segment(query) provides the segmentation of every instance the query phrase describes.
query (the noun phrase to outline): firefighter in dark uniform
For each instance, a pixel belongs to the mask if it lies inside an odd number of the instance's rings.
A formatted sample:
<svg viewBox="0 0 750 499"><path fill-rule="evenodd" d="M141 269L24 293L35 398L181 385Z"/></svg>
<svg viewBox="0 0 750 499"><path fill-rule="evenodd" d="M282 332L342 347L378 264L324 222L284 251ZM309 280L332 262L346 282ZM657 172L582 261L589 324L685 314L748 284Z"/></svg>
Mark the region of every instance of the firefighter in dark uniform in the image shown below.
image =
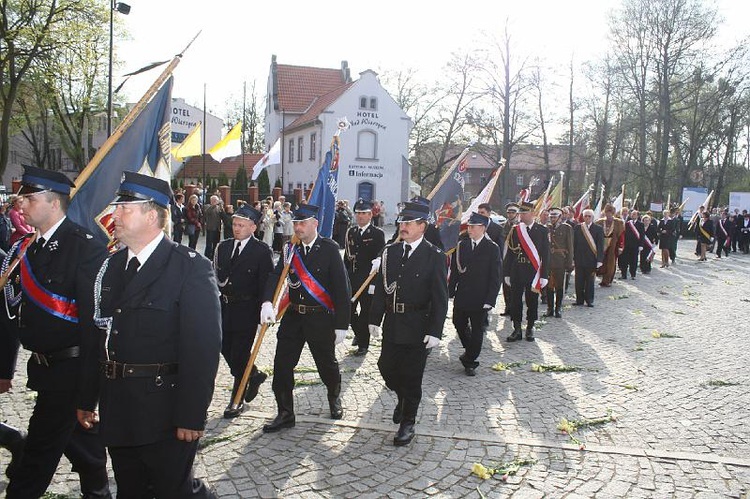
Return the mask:
<svg viewBox="0 0 750 499"><path fill-rule="evenodd" d="M510 342L522 340L521 327L524 296L527 308L527 314L526 341L534 341L534 324L538 317L538 302L539 294L547 283L547 278L549 254L549 237L547 228L534 221L534 204L523 201L519 206L519 222L511 229L507 241L508 249L504 259L504 279L506 284L510 286L510 315L513 325L513 332L506 340Z"/></svg>
<svg viewBox="0 0 750 499"><path fill-rule="evenodd" d="M440 230L436 225L428 222L425 232L424 237L427 241L436 246L442 250L445 250L441 237ZM430 200L421 196L414 196L410 201L410 202L422 205L428 207L428 212L429 214ZM399 236L399 227L396 223L396 230L388 243L392 243L396 241Z"/></svg>
<svg viewBox="0 0 750 499"><path fill-rule="evenodd" d="M571 226L562 222L562 209L555 207L549 209L550 220L547 226L549 232L550 248L549 282L545 289L547 296L547 311L543 316L561 318L562 301L565 293L565 274L573 269L573 232Z"/></svg>
<svg viewBox="0 0 750 499"><path fill-rule="evenodd" d="M19 195L23 196L22 205L26 222L36 229L36 233L28 235L15 244L4 261L2 272L7 275L9 265L16 263L5 290L10 322L3 331L16 335L23 347L32 352L28 364L28 387L38 393L35 406L29 421L28 434L21 460L14 465L7 490L7 498L41 497L51 481L61 457L64 453L80 477L81 491L84 497L110 497L106 467L106 451L98 433L98 424L85 429L76 422L76 410L80 407L94 408L95 400L87 396L87 387L98 382L98 369L88 360L96 357L96 328L93 321L93 284L98 268L106 255L106 248L87 231L67 218L66 214L72 182L62 173L26 166ZM0 369L4 376L12 375L14 365L2 365ZM10 378L0 381L3 392L10 388ZM12 356L2 355L3 359L15 362L15 348Z"/></svg>
<svg viewBox="0 0 750 499"><path fill-rule="evenodd" d="M292 391L294 387L294 370L299 360L303 347L307 343L321 378L326 387L331 419L341 419L344 415L340 396L341 386L341 376L338 362L335 355L335 345L343 342L350 322L351 292L338 244L333 240L319 235L317 231L319 207L302 203L293 214L294 232L300 243L285 246L282 256L267 282L260 318L262 323L275 322L276 315L271 301L284 267L289 263L288 282L290 303L278 329L272 386L278 407L278 414L274 420L262 428L265 433L272 433L295 425L294 401Z"/></svg>
<svg viewBox="0 0 750 499"><path fill-rule="evenodd" d="M422 393L422 382L428 350L439 345L448 308L447 263L444 253L425 238L425 231L428 224L429 207L416 203L406 202L398 218L400 242L389 245L383 251L380 272L375 280L375 292L370 314L370 331L372 335L380 335L380 325L382 320L383 343L378 366L387 387L396 393L398 402L393 414L393 422L401 425L394 439L394 445L403 446L411 442L415 433L414 427Z"/></svg>
<svg viewBox="0 0 750 499"><path fill-rule="evenodd" d="M503 235L503 245L500 247L503 260L507 257L507 246L511 231L518 221L519 205L516 203L508 203L505 208L506 210L506 222L502 225ZM503 278L502 290L504 301L504 311L500 315L506 316L510 315L510 287Z"/></svg>
<svg viewBox="0 0 750 499"><path fill-rule="evenodd" d="M233 407L233 401L238 391L249 358L256 334L260 313L261 301L269 274L274 268L272 250L264 243L256 239L253 235L262 217L262 213L248 205L243 205L232 216L233 238L222 241L218 246L214 256L214 266L221 295L222 319L222 354L229 367L234 380L232 392L229 403L224 412L224 418L232 418L241 414L244 409L244 403L240 402L237 407ZM250 402L257 396L259 387L268 376L253 365L251 374L243 391L244 401Z"/></svg>
<svg viewBox="0 0 750 499"><path fill-rule="evenodd" d="M377 259L385 245L385 237L382 229L372 225L372 202L359 199L354 208L356 225L348 229L345 238L345 246L344 261L350 283L352 294L356 292L367 279L373 268L377 269L380 263ZM366 288L360 295L356 302L352 303L351 316L351 326L354 332L356 343L358 348L354 355L360 356L365 355L369 349L370 336L368 327L369 323L369 313L373 295Z"/></svg>
<svg viewBox="0 0 750 499"><path fill-rule="evenodd" d="M499 247L487 236L487 228L491 222L488 216L472 212L467 223L468 237L460 240L451 259L451 269L449 283L449 296L453 298L453 322L465 351L460 357L467 376L474 376L479 363L477 359L480 353L488 322L488 311L494 307L501 284L500 269L501 260Z"/></svg>
<svg viewBox="0 0 750 499"><path fill-rule="evenodd" d="M96 278L94 293L94 320L100 328L100 389L101 435L110 452L119 498L216 497L201 480L194 479L192 469L199 438L203 436L208 408L212 398L221 348L221 317L218 288L211 262L193 250L169 240L163 232L167 226L172 192L168 183L160 179L126 171L114 204L115 237L125 247L105 260ZM93 411L79 411L79 421L86 426L95 418Z"/></svg>

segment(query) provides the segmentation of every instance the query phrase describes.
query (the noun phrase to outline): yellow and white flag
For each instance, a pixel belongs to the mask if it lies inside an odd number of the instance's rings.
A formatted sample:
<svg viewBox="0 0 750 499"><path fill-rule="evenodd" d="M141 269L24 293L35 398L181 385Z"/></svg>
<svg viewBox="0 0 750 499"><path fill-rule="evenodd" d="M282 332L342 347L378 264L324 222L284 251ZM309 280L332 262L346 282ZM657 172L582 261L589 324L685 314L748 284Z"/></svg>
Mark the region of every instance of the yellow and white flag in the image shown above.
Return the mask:
<svg viewBox="0 0 750 499"><path fill-rule="evenodd" d="M171 153L174 158L179 162L188 157L201 155L201 129L202 125L199 121L186 137L181 144L172 148Z"/></svg>
<svg viewBox="0 0 750 499"><path fill-rule="evenodd" d="M225 158L238 156L242 154L241 145L242 122L239 122L215 145L207 152L218 162L222 162Z"/></svg>

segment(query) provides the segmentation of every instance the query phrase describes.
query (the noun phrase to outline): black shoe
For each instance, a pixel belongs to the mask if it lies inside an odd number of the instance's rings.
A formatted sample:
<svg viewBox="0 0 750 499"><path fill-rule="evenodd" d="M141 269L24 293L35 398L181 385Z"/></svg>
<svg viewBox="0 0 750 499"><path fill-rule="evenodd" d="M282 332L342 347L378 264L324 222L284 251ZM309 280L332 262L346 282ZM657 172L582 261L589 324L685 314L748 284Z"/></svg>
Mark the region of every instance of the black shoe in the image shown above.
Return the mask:
<svg viewBox="0 0 750 499"><path fill-rule="evenodd" d="M280 431L281 429L294 427L296 423L295 415L293 413L285 412L280 412L272 422L263 426L263 433L272 433Z"/></svg>
<svg viewBox="0 0 750 499"><path fill-rule="evenodd" d="M525 337L526 341L532 342L535 341L534 333L534 329L533 326L529 326L531 327L527 327Z"/></svg>
<svg viewBox="0 0 750 499"><path fill-rule="evenodd" d="M543 314L543 317L550 317L554 316L554 311L549 309Z"/></svg>
<svg viewBox="0 0 750 499"><path fill-rule="evenodd" d="M223 415L223 419L231 419L241 415L245 407L243 401L235 408L233 408L233 401L230 402L225 409Z"/></svg>
<svg viewBox="0 0 750 499"><path fill-rule="evenodd" d="M413 439L415 434L414 423L412 422L402 422L396 435L393 440L394 446L404 446L409 444Z"/></svg>
<svg viewBox="0 0 750 499"><path fill-rule="evenodd" d="M585 304L582 302L578 303L580 302L575 302L571 305L576 306L581 306Z"/></svg>
<svg viewBox="0 0 750 499"><path fill-rule="evenodd" d="M13 474L20 463L24 448L27 435L25 431L19 430L0 422L0 446L11 452L11 463L7 466L5 474L9 479Z"/></svg>
<svg viewBox="0 0 750 499"><path fill-rule="evenodd" d="M636 279L635 275L632 275L631 278L631 280L635 280Z"/></svg>
<svg viewBox="0 0 750 499"><path fill-rule="evenodd" d="M268 375L262 371L258 371L250 377L244 399L246 403L247 402L251 402L258 394L259 388L262 383L267 379Z"/></svg>
<svg viewBox="0 0 750 499"><path fill-rule="evenodd" d="M352 354L355 356L363 356L367 354L368 350L368 348L366 347L358 347L358 349Z"/></svg>
<svg viewBox="0 0 750 499"><path fill-rule="evenodd" d="M560 318L562 317L560 312L558 311L556 311L554 315L555 318Z"/></svg>
<svg viewBox="0 0 750 499"><path fill-rule="evenodd" d="M400 424L402 420L403 414L403 404L402 399L399 399L397 404L393 412L392 419L394 424Z"/></svg>
<svg viewBox="0 0 750 499"><path fill-rule="evenodd" d="M594 304L592 303L587 303L586 306L592 308L594 307Z"/></svg>
<svg viewBox="0 0 750 499"><path fill-rule="evenodd" d="M473 367L465 367L465 374L472 377L476 375L475 368Z"/></svg>
<svg viewBox="0 0 750 499"><path fill-rule="evenodd" d="M519 334L517 334L514 332L506 338L506 341L509 342L519 341L522 340L522 336Z"/></svg>
<svg viewBox="0 0 750 499"><path fill-rule="evenodd" d="M509 316L510 314L510 312L506 310L504 311L498 315L502 316Z"/></svg>
<svg viewBox="0 0 750 499"><path fill-rule="evenodd" d="M338 420L343 418L344 411L342 405L341 398L337 396L333 399L329 399L329 406L331 419Z"/></svg>

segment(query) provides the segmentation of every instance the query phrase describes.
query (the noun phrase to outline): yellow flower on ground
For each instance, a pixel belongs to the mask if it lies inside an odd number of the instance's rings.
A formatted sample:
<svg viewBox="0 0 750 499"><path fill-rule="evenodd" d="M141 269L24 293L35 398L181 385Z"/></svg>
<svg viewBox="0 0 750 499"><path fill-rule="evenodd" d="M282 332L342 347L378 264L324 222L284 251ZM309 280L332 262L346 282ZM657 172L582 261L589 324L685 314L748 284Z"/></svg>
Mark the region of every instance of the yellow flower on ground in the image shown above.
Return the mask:
<svg viewBox="0 0 750 499"><path fill-rule="evenodd" d="M652 333L652 337L655 338L659 338L661 337L661 333L659 331L655 330Z"/></svg>
<svg viewBox="0 0 750 499"><path fill-rule="evenodd" d="M480 463L474 463L472 467L472 473L482 479L488 479L492 477L490 470Z"/></svg>

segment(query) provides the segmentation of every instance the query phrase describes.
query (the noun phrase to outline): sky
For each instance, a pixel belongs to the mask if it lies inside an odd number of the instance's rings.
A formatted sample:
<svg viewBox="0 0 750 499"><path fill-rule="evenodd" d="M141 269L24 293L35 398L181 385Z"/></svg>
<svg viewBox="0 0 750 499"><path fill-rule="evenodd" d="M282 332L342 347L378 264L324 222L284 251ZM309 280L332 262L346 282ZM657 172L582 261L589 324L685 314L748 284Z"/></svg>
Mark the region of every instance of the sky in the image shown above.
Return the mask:
<svg viewBox="0 0 750 499"><path fill-rule="evenodd" d="M324 3L295 0L279 2L256 2L248 0L125 0L132 8L128 16L115 13L128 35L114 39L115 50L121 63L114 71L114 86L122 81L121 75L155 61L169 59L182 50L196 34L201 32L176 69L173 97L184 98L188 103L202 107L205 84L207 109L222 118L229 98L241 99L243 82L250 87L254 80L260 97L264 96L272 54L282 64L337 68L347 59L353 78L368 68L378 71L414 68L426 79L436 78L452 53L466 51L484 45L489 37L500 37L507 18L514 41L519 51L542 56L552 64L567 65L569 60L581 61L601 56L606 46L607 16L620 0L462 0L450 3L418 0L380 0L376 2L353 1ZM715 0L725 21L719 32L722 43L729 44L750 34L745 22L750 16L750 3L745 0ZM121 92L129 102L137 101L158 75L157 69L130 79Z"/></svg>

